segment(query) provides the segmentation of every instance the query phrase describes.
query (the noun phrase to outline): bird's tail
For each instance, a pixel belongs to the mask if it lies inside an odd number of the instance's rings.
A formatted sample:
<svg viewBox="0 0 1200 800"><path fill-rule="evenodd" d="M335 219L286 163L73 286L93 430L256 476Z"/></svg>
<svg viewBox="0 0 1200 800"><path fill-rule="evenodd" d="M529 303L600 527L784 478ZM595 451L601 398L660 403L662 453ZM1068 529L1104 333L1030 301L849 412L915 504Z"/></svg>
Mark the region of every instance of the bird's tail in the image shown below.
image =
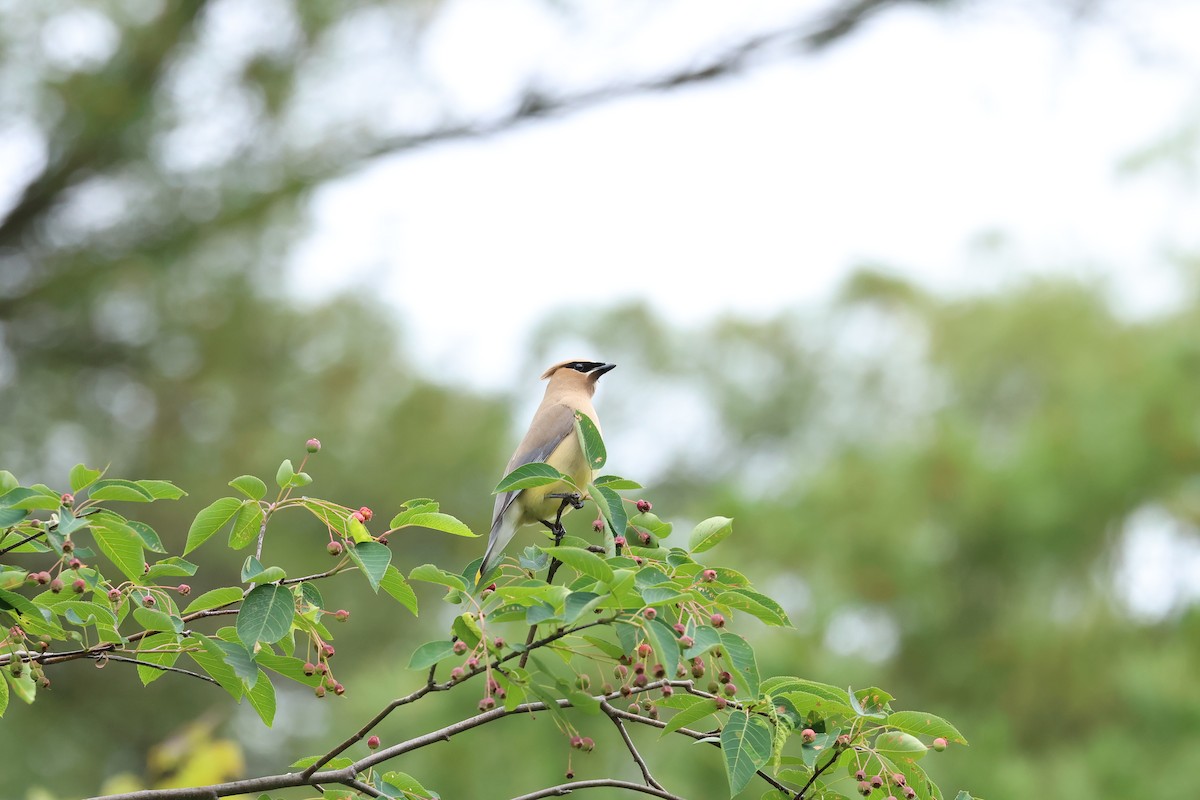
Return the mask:
<svg viewBox="0 0 1200 800"><path fill-rule="evenodd" d="M483 580L489 574L499 561L502 556L503 550L515 535L516 529L514 514L505 513L496 518L490 530L488 544L476 577L476 589L480 588Z"/></svg>

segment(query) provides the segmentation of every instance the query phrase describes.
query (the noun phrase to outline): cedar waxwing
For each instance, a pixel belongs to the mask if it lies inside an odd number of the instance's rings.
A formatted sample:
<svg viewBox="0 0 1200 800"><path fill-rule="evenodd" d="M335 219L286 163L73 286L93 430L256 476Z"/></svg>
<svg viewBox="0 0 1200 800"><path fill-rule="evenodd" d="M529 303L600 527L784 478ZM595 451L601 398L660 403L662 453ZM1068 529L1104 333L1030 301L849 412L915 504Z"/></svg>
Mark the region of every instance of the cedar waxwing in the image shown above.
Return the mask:
<svg viewBox="0 0 1200 800"><path fill-rule="evenodd" d="M592 480L592 469L585 459L576 432L575 411L584 413L600 427L591 399L599 378L617 365L598 362L571 360L552 365L540 378L549 380L544 397L533 418L528 430L505 469L505 476L526 463L545 462L567 475L582 489ZM488 544L478 574L479 580L487 575L499 559L503 550L520 527L541 522L552 529L560 508L569 511L570 505L564 506L562 499L547 495L573 491L569 485L560 483L507 492L496 496Z"/></svg>

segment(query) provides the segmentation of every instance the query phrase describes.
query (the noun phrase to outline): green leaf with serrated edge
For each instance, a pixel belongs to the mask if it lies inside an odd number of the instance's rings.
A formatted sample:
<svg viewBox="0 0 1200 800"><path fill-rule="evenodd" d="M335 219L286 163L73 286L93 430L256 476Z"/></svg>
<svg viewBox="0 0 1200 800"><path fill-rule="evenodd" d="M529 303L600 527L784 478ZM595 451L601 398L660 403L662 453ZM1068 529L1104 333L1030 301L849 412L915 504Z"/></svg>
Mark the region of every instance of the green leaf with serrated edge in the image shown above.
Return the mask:
<svg viewBox="0 0 1200 800"><path fill-rule="evenodd" d="M790 676L775 676L763 681L761 689L763 693L778 694L790 691L801 691L816 695L850 708L849 696L846 690L832 685Z"/></svg>
<svg viewBox="0 0 1200 800"><path fill-rule="evenodd" d="M133 481L122 479L102 479L94 483L88 495L91 500L102 500L136 502L152 502L155 498L150 492Z"/></svg>
<svg viewBox="0 0 1200 800"><path fill-rule="evenodd" d="M737 588L719 594L716 598L716 602L733 609L744 611L768 625L784 627L791 627L791 623L781 606L769 597L747 589Z"/></svg>
<svg viewBox="0 0 1200 800"><path fill-rule="evenodd" d="M642 590L642 596L647 605L660 605L679 602L693 597L692 593L673 586L651 586Z"/></svg>
<svg viewBox="0 0 1200 800"><path fill-rule="evenodd" d="M20 676L13 676L9 670L5 669L3 675L14 694L20 699L27 704L32 704L36 698L37 685L33 679L31 670L24 670Z"/></svg>
<svg viewBox="0 0 1200 800"><path fill-rule="evenodd" d="M690 659L703 654L715 647L720 646L721 642L720 632L709 626L697 626L691 634L695 643L684 652L684 657Z"/></svg>
<svg viewBox="0 0 1200 800"><path fill-rule="evenodd" d="M637 482L614 475L605 475L594 478L593 483L598 486L606 486L617 491L643 489L642 485L638 484Z"/></svg>
<svg viewBox="0 0 1200 800"><path fill-rule="evenodd" d="M144 628L148 630L178 633L179 629L169 614L154 609L143 607L134 608L133 615L136 621Z"/></svg>
<svg viewBox="0 0 1200 800"><path fill-rule="evenodd" d="M265 567L253 556L248 556L241 569L241 578L243 582L262 583L271 583L287 577L285 571L277 566Z"/></svg>
<svg viewBox="0 0 1200 800"><path fill-rule="evenodd" d="M564 621L562 616L556 612L555 607L543 602L537 602L526 609L526 624L533 626L549 621L561 622Z"/></svg>
<svg viewBox="0 0 1200 800"><path fill-rule="evenodd" d="M595 608L603 599L602 595L586 591L577 591L568 595L564 603L564 619L569 624L573 624L583 615Z"/></svg>
<svg viewBox="0 0 1200 800"><path fill-rule="evenodd" d="M348 512L340 506L333 506L311 498L303 498L300 503L331 530L344 537L348 537L350 533L347 525L349 518Z"/></svg>
<svg viewBox="0 0 1200 800"><path fill-rule="evenodd" d="M351 513L346 520L346 530L351 540L356 543L368 542L373 541L373 537L362 522Z"/></svg>
<svg viewBox="0 0 1200 800"><path fill-rule="evenodd" d="M801 691L789 691L782 693L774 693L770 695L782 702L787 702L802 718L814 715L818 718L841 717L850 717L854 715L854 711L849 705L824 697ZM761 686L760 691L767 693Z"/></svg>
<svg viewBox="0 0 1200 800"><path fill-rule="evenodd" d="M664 620L657 618L643 621L643 628L657 655L659 660L666 668L669 675L673 675L675 668L681 658L681 648L675 631Z"/></svg>
<svg viewBox="0 0 1200 800"><path fill-rule="evenodd" d="M256 501L263 499L266 495L267 489L266 483L254 475L242 475L230 481L228 485L242 493L251 500Z"/></svg>
<svg viewBox="0 0 1200 800"><path fill-rule="evenodd" d="M391 551L387 546L374 542L364 542L348 548L347 552L351 559L368 580L373 591L378 592L381 580L391 560Z"/></svg>
<svg viewBox="0 0 1200 800"><path fill-rule="evenodd" d="M406 773L394 771L390 771L383 774L383 781L401 793L406 793L423 798L434 797L436 794L427 789L416 779Z"/></svg>
<svg viewBox="0 0 1200 800"><path fill-rule="evenodd" d="M720 733L720 742L724 757L732 797L742 791L760 768L766 765L770 758L772 750L772 736L768 725L756 716L752 717L742 713L734 713Z"/></svg>
<svg viewBox="0 0 1200 800"><path fill-rule="evenodd" d="M697 702L690 705L674 714L668 721L662 732L662 736L682 728L687 727L716 713L717 709L714 701L706 698L693 697Z"/></svg>
<svg viewBox="0 0 1200 800"><path fill-rule="evenodd" d="M627 655L633 653L642 639L640 628L626 622L618 622L613 625L622 649L622 653Z"/></svg>
<svg viewBox="0 0 1200 800"><path fill-rule="evenodd" d="M8 528L17 524L29 516L29 511L7 507L0 507L0 529ZM4 537L0 535L0 545L4 544ZM12 552L22 552L19 550L9 551Z"/></svg>
<svg viewBox="0 0 1200 800"><path fill-rule="evenodd" d="M189 529L183 554L186 555L196 548L226 525L234 516L242 506L242 501L237 498L228 497L218 499L203 509L198 513Z"/></svg>
<svg viewBox="0 0 1200 800"><path fill-rule="evenodd" d="M395 566L389 565L380 582L381 588L416 616L418 612L418 603L415 593Z"/></svg>
<svg viewBox="0 0 1200 800"><path fill-rule="evenodd" d="M276 692L270 680L262 670L258 670L257 679L253 682L252 687L246 691L246 697L250 705L257 713L264 724L268 727L272 726L276 708Z"/></svg>
<svg viewBox="0 0 1200 800"><path fill-rule="evenodd" d="M913 735L899 731L884 731L877 736L873 748L880 753L894 760L910 759L914 761L924 757L928 751L927 747Z"/></svg>
<svg viewBox="0 0 1200 800"><path fill-rule="evenodd" d="M570 478L555 468L543 462L533 462L522 465L502 478L492 493L497 494L550 485L561 481L571 483Z"/></svg>
<svg viewBox="0 0 1200 800"><path fill-rule="evenodd" d="M174 556L159 560L152 565L142 580L150 581L165 577L188 577L194 575L198 568L196 564Z"/></svg>
<svg viewBox="0 0 1200 800"><path fill-rule="evenodd" d="M628 524L628 516L620 496L611 488L604 486L598 486L593 483L589 485L590 496L604 518L613 536L625 536Z"/></svg>
<svg viewBox="0 0 1200 800"><path fill-rule="evenodd" d="M913 711L900 711L890 714L887 718L887 724L904 732L917 736L941 737L960 744L967 745L967 741L954 725L944 719L925 712Z"/></svg>
<svg viewBox="0 0 1200 800"><path fill-rule="evenodd" d="M189 614L194 612L215 609L240 601L243 595L242 589L238 587L225 587L206 592L195 598L184 610L183 614Z"/></svg>
<svg viewBox="0 0 1200 800"><path fill-rule="evenodd" d="M324 600L319 588L311 581L305 581L296 586L293 591L303 602L312 607L320 609L325 609Z"/></svg>
<svg viewBox="0 0 1200 800"><path fill-rule="evenodd" d="M261 666L291 680L310 686L315 686L323 681L323 676L317 672L312 675L304 675L304 660L298 657L277 655L271 647L262 647L255 655L255 662Z"/></svg>
<svg viewBox="0 0 1200 800"><path fill-rule="evenodd" d="M135 481L138 486L150 494L154 500L174 500L185 496L188 494L170 481L153 479L143 479Z"/></svg>
<svg viewBox="0 0 1200 800"><path fill-rule="evenodd" d="M451 515L439 512L427 512L408 515L403 522L397 525L393 520L392 528L400 528L412 526L423 527L454 535L473 538L478 536L467 525ZM396 518L405 517L404 512Z"/></svg>
<svg viewBox="0 0 1200 800"><path fill-rule="evenodd" d="M16 593L5 590L0 590L0 610L11 610L21 614L28 614L36 618L41 618L41 612L35 604L24 596Z"/></svg>
<svg viewBox="0 0 1200 800"><path fill-rule="evenodd" d="M142 541L137 532L127 525L106 520L92 524L91 534L99 549L130 580L140 582L145 571L145 565Z"/></svg>
<svg viewBox="0 0 1200 800"><path fill-rule="evenodd" d="M416 649L410 659L408 668L416 670L426 669L448 658L456 656L453 650L453 643L447 640L442 640L424 643Z"/></svg>
<svg viewBox="0 0 1200 800"><path fill-rule="evenodd" d="M150 526L142 522L135 520L128 520L125 524L132 528L140 536L144 548L152 552L163 554L167 552L157 532ZM62 530L60 524L60 532L67 532ZM85 525L85 520L80 522Z"/></svg>
<svg viewBox="0 0 1200 800"><path fill-rule="evenodd" d="M8 705L9 699L9 692L7 680L0 680L0 717L2 717Z"/></svg>
<svg viewBox="0 0 1200 800"><path fill-rule="evenodd" d="M277 471L275 479L277 484L280 489L285 489L296 474L290 459L284 459L281 463Z"/></svg>
<svg viewBox="0 0 1200 800"><path fill-rule="evenodd" d="M252 589L246 596L237 616L236 627L239 639L246 646L252 648L256 642L272 643L280 640L289 632L294 614L294 599L290 591L285 587L268 584L261 584Z"/></svg>
<svg viewBox="0 0 1200 800"><path fill-rule="evenodd" d="M629 524L638 528L645 530L658 539L668 538L673 529L673 525L660 519L657 515L649 512L635 514L629 521Z"/></svg>
<svg viewBox="0 0 1200 800"><path fill-rule="evenodd" d="M575 411L575 425L577 435L585 461L589 464L591 471L597 471L603 467L607 458L606 448L599 430L592 419L580 411Z"/></svg>
<svg viewBox="0 0 1200 800"><path fill-rule="evenodd" d="M693 530L689 537L688 550L694 553L707 551L729 536L732 531L732 519L727 517L715 516L700 522Z"/></svg>
<svg viewBox="0 0 1200 800"><path fill-rule="evenodd" d="M103 473L101 470L92 469L87 467L81 463L74 466L70 471L68 478L72 493L77 493L98 480Z"/></svg>
<svg viewBox="0 0 1200 800"><path fill-rule="evenodd" d="M889 775L897 773L904 775L906 787L910 787L915 793L914 800L931 800L935 797L940 797L940 792L930 780L925 772L913 759L906 757L894 757L894 754L877 752L876 756L883 764L882 770Z"/></svg>
<svg viewBox="0 0 1200 800"><path fill-rule="evenodd" d="M613 578L613 571L604 560L598 555L582 548L566 547L562 546L556 547L539 547L544 552L568 566L597 580L608 581Z"/></svg>
<svg viewBox="0 0 1200 800"><path fill-rule="evenodd" d="M734 671L741 675L746 685L743 696L757 697L759 693L760 677L753 649L741 636L723 631L720 635L723 650Z"/></svg>
<svg viewBox="0 0 1200 800"><path fill-rule="evenodd" d="M585 641L610 658L616 659L620 657L623 653L619 645L599 637L583 633L582 637Z"/></svg>
<svg viewBox="0 0 1200 800"><path fill-rule="evenodd" d="M454 618L452 625L452 630L455 636L460 640L465 642L472 649L480 642L482 634L475 619L473 614L469 612L465 612Z"/></svg>
<svg viewBox="0 0 1200 800"><path fill-rule="evenodd" d="M265 512L257 502L245 501L235 516L228 542L229 547L235 551L255 542L261 530Z"/></svg>
<svg viewBox="0 0 1200 800"><path fill-rule="evenodd" d="M413 569L409 575L409 579L441 585L462 591L467 591L467 582L460 576L437 567L432 564L424 564Z"/></svg>
<svg viewBox="0 0 1200 800"><path fill-rule="evenodd" d="M236 699L240 699L244 692L244 686L231 667L225 662L224 651L219 648L215 641L205 636L196 634L184 641L185 647L192 644L200 644L200 650L189 650L187 654L198 666Z"/></svg>
<svg viewBox="0 0 1200 800"><path fill-rule="evenodd" d="M179 638L173 633L167 632L159 632L146 637L139 642L137 657L139 661L162 666L173 666L180 654L177 643ZM137 673L144 686L165 675L166 671L141 664L137 664Z"/></svg>

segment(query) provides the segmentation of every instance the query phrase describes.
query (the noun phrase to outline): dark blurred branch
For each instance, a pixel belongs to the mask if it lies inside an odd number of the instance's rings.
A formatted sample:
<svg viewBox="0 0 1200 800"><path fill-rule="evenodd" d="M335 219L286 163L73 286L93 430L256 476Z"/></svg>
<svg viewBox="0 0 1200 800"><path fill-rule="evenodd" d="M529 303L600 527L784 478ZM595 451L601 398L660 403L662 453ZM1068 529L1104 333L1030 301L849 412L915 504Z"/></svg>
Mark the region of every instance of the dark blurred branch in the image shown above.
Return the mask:
<svg viewBox="0 0 1200 800"><path fill-rule="evenodd" d="M606 787L623 789L669 800L684 800L684 798L670 793L656 787L645 786L631 782L613 779L594 779L571 782L550 787L517 797L512 800L538 800L539 798L558 797L570 794L577 790L591 788L602 788Z"/></svg>

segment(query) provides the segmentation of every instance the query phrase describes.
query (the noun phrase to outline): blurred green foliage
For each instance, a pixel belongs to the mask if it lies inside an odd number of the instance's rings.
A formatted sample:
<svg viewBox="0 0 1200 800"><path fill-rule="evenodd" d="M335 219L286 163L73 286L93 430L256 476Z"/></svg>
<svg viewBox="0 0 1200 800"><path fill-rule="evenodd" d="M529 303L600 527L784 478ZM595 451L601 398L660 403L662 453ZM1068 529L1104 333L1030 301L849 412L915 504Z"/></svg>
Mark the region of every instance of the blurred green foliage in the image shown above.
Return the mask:
<svg viewBox="0 0 1200 800"><path fill-rule="evenodd" d="M740 543L717 552L784 601L798 631L763 633L757 648L765 669L855 685L885 684L906 707L935 707L958 723L973 747L930 766L938 783L993 797L1048 795L1068 799L1178 795L1179 772L1147 764L1187 764L1200 745L1200 619L1188 599L1142 614L1122 564L1148 511L1194 548L1200 517L1200 298L1180 298L1176 311L1133 322L1113 313L1100 286L1040 281L982 297L949 300L874 274L857 278L834 309L675 329L641 305L546 323L523 370L522 399L557 343L582 338L621 368L599 397L613 465L654 488L647 495L677 520L726 513L738 519ZM141 17L127 3L0 3L0 104L6 145L28 149L29 180L0 198L0 455L23 480L60 482L74 461L112 461L116 473L167 477L190 490L177 509L150 509L147 520L178 550L192 514L222 492L228 476L250 471L269 479L279 459L314 434L326 444L318 470L325 496L350 504L392 509L400 497L432 496L478 531L486 524L490 490L512 446L510 403L500 397L451 391L413 368L392 312L358 294L294 304L279 285L307 192L395 140L374 109L314 111L312 86L337 86L336 43L373 24L415 39L433 3L284 3L286 22L234 39L219 24L234 3L165 3ZM142 690L133 672L116 678L73 663L62 668L44 705L11 708L0 729L7 792L17 798L36 787L75 797L119 772L146 770L146 751L213 707L209 687L163 679ZM357 587L329 601L356 608L340 646L364 655L345 699L318 709L296 695L269 738L251 715L219 720L255 764L280 768L298 752L316 752L421 679L403 668L413 643L445 628L445 619L411 620ZM457 746L422 750L412 771L441 775L444 796L472 796L482 781L514 791L555 781L563 768L553 733L521 719L502 742L468 733L469 771ZM664 744L678 770L658 776L682 793L701 797L722 770L681 742ZM392 545L399 564L468 562L472 543L417 535ZM132 698L144 709L118 736L59 737L67 719L113 720ZM45 30L74 23L113 45L106 56L55 51ZM291 570L324 557L321 531L298 525L282 564ZM588 770L627 770L617 740L599 736ZM465 706L417 721L428 727L460 717Z"/></svg>

